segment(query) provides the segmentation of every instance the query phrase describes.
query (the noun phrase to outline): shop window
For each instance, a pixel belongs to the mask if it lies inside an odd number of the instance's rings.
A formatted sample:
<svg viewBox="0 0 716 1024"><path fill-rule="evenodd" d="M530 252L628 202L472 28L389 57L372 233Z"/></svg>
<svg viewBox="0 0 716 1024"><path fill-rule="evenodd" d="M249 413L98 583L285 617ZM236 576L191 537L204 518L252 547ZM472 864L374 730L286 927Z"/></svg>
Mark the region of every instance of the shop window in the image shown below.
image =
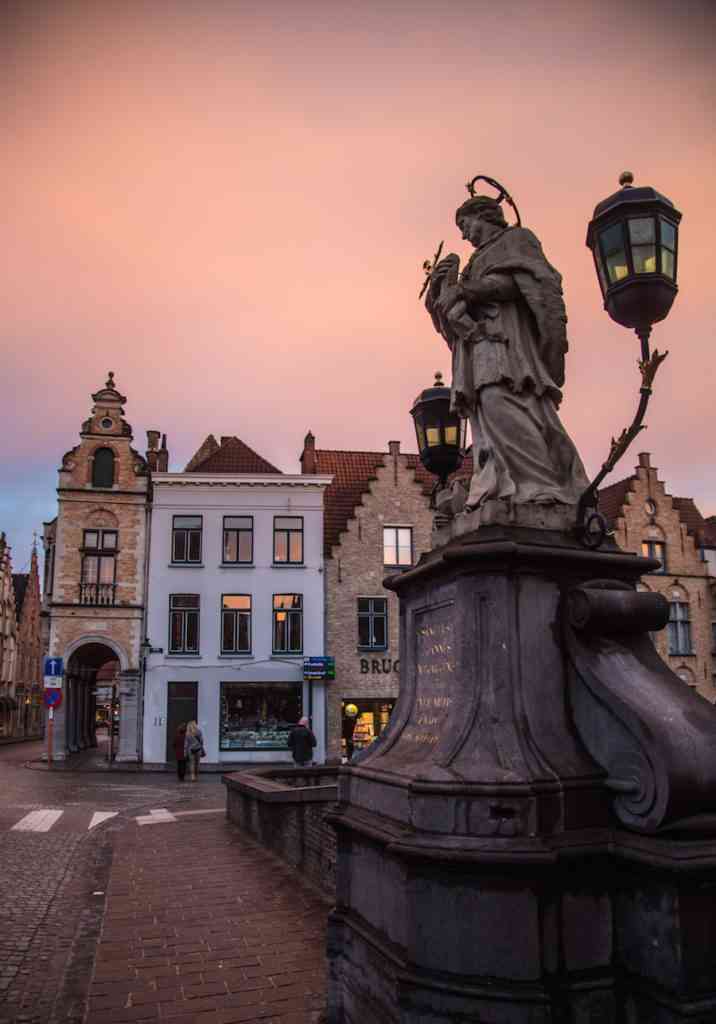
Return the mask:
<svg viewBox="0 0 716 1024"><path fill-rule="evenodd" d="M202 552L202 516L173 516L172 543L172 562L183 564L200 563Z"/></svg>
<svg viewBox="0 0 716 1024"><path fill-rule="evenodd" d="M670 613L667 625L668 647L668 654L671 656L692 654L691 631L691 625L689 617L689 603L674 601L669 604Z"/></svg>
<svg viewBox="0 0 716 1024"><path fill-rule="evenodd" d="M659 567L651 572L655 574L666 574L666 557L665 550L666 544L662 541L656 541L648 540L642 542L642 555L645 557L656 559L661 563Z"/></svg>
<svg viewBox="0 0 716 1024"><path fill-rule="evenodd" d="M387 598L357 598L358 610L358 648L369 650L386 650L388 645L387 618Z"/></svg>
<svg viewBox="0 0 716 1024"><path fill-rule="evenodd" d="M301 594L274 594L273 599L273 653L285 653L298 654L302 652L303 607Z"/></svg>
<svg viewBox="0 0 716 1024"><path fill-rule="evenodd" d="M342 731L341 750L344 757L350 759L355 751L363 748L375 740L387 726L395 704L394 700L356 699L342 701Z"/></svg>
<svg viewBox="0 0 716 1024"><path fill-rule="evenodd" d="M288 750L288 733L295 726L302 715L301 684L279 682L263 685L255 683L231 683L220 683L220 703L219 748L224 751L247 750Z"/></svg>
<svg viewBox="0 0 716 1024"><path fill-rule="evenodd" d="M118 534L116 530L95 529L83 531L83 537L80 594L80 603L87 605L114 605L116 594L116 555Z"/></svg>
<svg viewBox="0 0 716 1024"><path fill-rule="evenodd" d="M303 544L303 517L274 517L274 552L273 559L275 564L302 564L304 559Z"/></svg>
<svg viewBox="0 0 716 1024"><path fill-rule="evenodd" d="M111 448L104 447L95 450L92 463L92 486L98 488L111 488L114 483L114 473L115 455Z"/></svg>
<svg viewBox="0 0 716 1024"><path fill-rule="evenodd" d="M174 594L169 597L169 653L197 654L199 650L199 619L200 599L199 595L187 594Z"/></svg>
<svg viewBox="0 0 716 1024"><path fill-rule="evenodd" d="M384 556L384 565L389 566L408 566L413 564L412 527L385 526L383 532Z"/></svg>
<svg viewBox="0 0 716 1024"><path fill-rule="evenodd" d="M223 595L222 600L221 627L221 653L225 654L242 653L251 653L251 627L252 599L250 595Z"/></svg>
<svg viewBox="0 0 716 1024"><path fill-rule="evenodd" d="M234 517L224 517L223 524L223 563L228 564L249 564L253 562L253 517Z"/></svg>

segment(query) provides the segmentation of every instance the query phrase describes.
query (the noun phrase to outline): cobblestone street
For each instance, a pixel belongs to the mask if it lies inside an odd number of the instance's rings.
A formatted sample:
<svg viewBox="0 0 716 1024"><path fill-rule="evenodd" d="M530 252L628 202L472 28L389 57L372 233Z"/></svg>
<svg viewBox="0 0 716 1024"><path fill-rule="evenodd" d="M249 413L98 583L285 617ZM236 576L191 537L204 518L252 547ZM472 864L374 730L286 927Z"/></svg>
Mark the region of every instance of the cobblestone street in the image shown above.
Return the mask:
<svg viewBox="0 0 716 1024"><path fill-rule="evenodd" d="M0 1003L0 1024L88 1024L164 1020L176 1024L225 1024L255 1021L273 1024L316 1024L321 1018L325 997L324 929L328 906L293 874L225 821L225 791L218 775L204 775L196 785L179 784L172 775L54 772L25 766L42 751L40 744L20 744L0 749Z"/></svg>

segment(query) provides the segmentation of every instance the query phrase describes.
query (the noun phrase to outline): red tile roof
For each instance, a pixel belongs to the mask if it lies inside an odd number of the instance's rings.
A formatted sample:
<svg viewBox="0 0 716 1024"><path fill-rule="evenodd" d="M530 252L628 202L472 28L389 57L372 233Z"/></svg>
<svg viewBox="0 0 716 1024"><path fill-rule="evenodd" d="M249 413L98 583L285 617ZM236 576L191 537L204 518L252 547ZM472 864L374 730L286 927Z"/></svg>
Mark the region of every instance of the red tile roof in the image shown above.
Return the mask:
<svg viewBox="0 0 716 1024"><path fill-rule="evenodd" d="M347 529L348 520L354 517L356 507L361 504L363 495L368 491L371 480L376 479L378 467L385 465L386 453L335 451L315 449L315 473L321 475L331 475L335 478L324 494L324 549L326 556L330 557L334 546L339 542L340 534Z"/></svg>
<svg viewBox="0 0 716 1024"><path fill-rule="evenodd" d="M361 452L315 449L315 474L334 476L333 483L325 490L324 507L324 549L327 557L331 557L333 547L339 542L340 536L347 528L349 520L354 518L356 509L362 502L363 496L368 492L371 480L376 479L379 467L385 466L390 454L383 452ZM415 472L415 480L421 487L423 493L427 498L432 491L436 478L424 469L416 453L398 456L404 459L407 467ZM470 477L472 470L472 458L468 455L457 475Z"/></svg>
<svg viewBox="0 0 716 1024"><path fill-rule="evenodd" d="M598 509L605 518L612 529L616 520L621 514L621 509L625 505L627 493L632 490L631 483L638 478L634 475L607 486L599 489L598 496Z"/></svg>
<svg viewBox="0 0 716 1024"><path fill-rule="evenodd" d="M687 528L688 533L694 536L700 546L704 535L705 521L692 498L674 497L672 500L674 508L678 510L681 521Z"/></svg>
<svg viewBox="0 0 716 1024"><path fill-rule="evenodd" d="M203 458L197 458L202 449L188 463L185 472L200 473L277 474L282 472L257 453L237 437L233 436L221 437L221 444Z"/></svg>

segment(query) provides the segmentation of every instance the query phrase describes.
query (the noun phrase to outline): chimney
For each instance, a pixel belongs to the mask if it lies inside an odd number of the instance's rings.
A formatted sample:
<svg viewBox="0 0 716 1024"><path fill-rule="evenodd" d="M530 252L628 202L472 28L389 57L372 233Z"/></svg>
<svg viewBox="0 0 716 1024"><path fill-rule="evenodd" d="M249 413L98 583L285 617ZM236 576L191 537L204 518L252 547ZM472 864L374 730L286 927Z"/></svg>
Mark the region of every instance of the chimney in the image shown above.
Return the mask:
<svg viewBox="0 0 716 1024"><path fill-rule="evenodd" d="M161 446L159 450L156 454L156 458L157 464L156 469L160 472L167 472L168 470L169 453L167 447L166 434L162 434Z"/></svg>
<svg viewBox="0 0 716 1024"><path fill-rule="evenodd" d="M300 458L302 474L316 474L317 470L317 463L315 451L315 437L309 429L304 440L304 448Z"/></svg>
<svg viewBox="0 0 716 1024"><path fill-rule="evenodd" d="M147 446L146 457L147 463L151 471L156 471L157 467L158 443L159 445L160 432L156 430L147 430Z"/></svg>
<svg viewBox="0 0 716 1024"><path fill-rule="evenodd" d="M400 452L400 441L393 440L388 442L389 453L392 458L393 464L393 473L395 486L398 486L398 459Z"/></svg>
<svg viewBox="0 0 716 1024"><path fill-rule="evenodd" d="M646 452L642 452L644 453L639 453L638 458L640 467L647 469L651 468L650 465L650 453Z"/></svg>

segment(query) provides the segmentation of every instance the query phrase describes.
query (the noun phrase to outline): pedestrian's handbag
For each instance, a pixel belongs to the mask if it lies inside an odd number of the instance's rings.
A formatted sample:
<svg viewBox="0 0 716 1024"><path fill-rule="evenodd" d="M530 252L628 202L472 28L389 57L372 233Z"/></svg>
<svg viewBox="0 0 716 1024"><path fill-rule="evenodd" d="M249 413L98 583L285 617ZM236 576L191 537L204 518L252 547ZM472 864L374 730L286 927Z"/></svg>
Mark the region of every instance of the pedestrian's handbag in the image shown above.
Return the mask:
<svg viewBox="0 0 716 1024"><path fill-rule="evenodd" d="M199 757L201 758L205 758L206 754L205 750L202 745L199 750Z"/></svg>

